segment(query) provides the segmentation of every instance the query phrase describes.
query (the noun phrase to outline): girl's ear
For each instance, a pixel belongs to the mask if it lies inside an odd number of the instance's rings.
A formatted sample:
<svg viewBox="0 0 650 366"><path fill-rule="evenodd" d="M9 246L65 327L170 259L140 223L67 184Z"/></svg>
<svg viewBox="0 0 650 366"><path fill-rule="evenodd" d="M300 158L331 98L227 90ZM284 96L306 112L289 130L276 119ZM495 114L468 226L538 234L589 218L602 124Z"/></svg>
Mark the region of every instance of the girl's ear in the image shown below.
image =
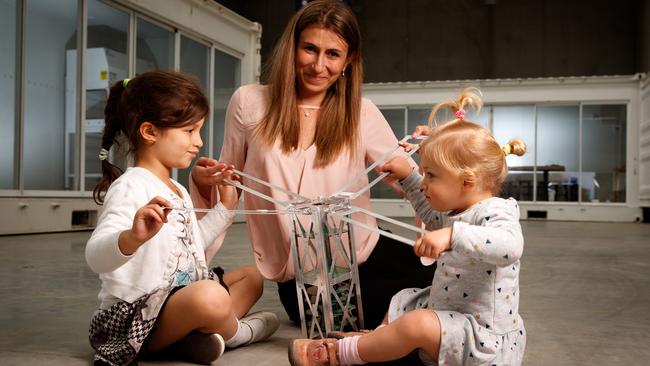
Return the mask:
<svg viewBox="0 0 650 366"><path fill-rule="evenodd" d="M139 128L139 132L142 139L145 144L152 144L156 142L158 135L159 137L159 132L157 128L153 124L149 122L143 122Z"/></svg>
<svg viewBox="0 0 650 366"><path fill-rule="evenodd" d="M463 182L463 192L469 192L475 189L476 185L476 177L474 173L470 171L466 171L460 176L462 176Z"/></svg>

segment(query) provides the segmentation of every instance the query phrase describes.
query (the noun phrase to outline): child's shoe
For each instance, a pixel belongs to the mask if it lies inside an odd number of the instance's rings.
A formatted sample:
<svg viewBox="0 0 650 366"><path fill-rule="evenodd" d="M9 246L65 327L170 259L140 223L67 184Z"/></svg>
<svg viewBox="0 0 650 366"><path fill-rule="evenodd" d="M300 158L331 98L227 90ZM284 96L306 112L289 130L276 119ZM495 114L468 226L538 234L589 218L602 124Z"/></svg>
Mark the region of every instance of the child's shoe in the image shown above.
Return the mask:
<svg viewBox="0 0 650 366"><path fill-rule="evenodd" d="M328 332L326 336L327 338L342 339L346 337L350 337L360 335L358 336L362 336L371 332L371 330L366 329L362 329L358 331L343 332L345 331L334 331Z"/></svg>
<svg viewBox="0 0 650 366"><path fill-rule="evenodd" d="M250 327L252 334L251 339L244 344L249 344L264 340L270 337L274 333L276 332L280 325L280 322L276 314L269 312L260 311L245 316L239 321L249 327Z"/></svg>
<svg viewBox="0 0 650 366"><path fill-rule="evenodd" d="M314 340L308 339L294 339L290 344L288 351L288 356L291 366L338 366L339 364L337 356L337 339L327 338L325 339Z"/></svg>
<svg viewBox="0 0 650 366"><path fill-rule="evenodd" d="M192 331L192 332L179 341L174 345L174 349L178 351L183 358L187 360L195 363L207 365L211 364L219 358L223 353L225 349L225 342L221 335L214 333L203 333L196 331Z"/></svg>

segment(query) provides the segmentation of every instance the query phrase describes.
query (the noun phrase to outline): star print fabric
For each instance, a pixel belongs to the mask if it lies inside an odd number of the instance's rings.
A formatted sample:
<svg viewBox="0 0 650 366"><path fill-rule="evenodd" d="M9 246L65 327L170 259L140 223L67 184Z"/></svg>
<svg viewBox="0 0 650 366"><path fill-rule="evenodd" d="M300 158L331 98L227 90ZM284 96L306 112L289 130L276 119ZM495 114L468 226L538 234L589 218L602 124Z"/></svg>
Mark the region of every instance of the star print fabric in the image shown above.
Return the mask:
<svg viewBox="0 0 650 366"><path fill-rule="evenodd" d="M423 362L427 364L450 365L518 365L522 362L526 341L526 334L523 321L518 311L519 299L519 260L523 251L523 238L519 221L519 207L514 199L491 198L481 201L464 211L455 215L433 211L426 203L426 199L419 190L420 177L413 175L402 182L407 197L424 223L431 228L453 227L451 249L438 259L438 266L431 287L423 289L404 289L392 298L388 315L391 322L409 311L424 308L434 310L440 321L442 334L439 357L436 363L421 353Z"/></svg>

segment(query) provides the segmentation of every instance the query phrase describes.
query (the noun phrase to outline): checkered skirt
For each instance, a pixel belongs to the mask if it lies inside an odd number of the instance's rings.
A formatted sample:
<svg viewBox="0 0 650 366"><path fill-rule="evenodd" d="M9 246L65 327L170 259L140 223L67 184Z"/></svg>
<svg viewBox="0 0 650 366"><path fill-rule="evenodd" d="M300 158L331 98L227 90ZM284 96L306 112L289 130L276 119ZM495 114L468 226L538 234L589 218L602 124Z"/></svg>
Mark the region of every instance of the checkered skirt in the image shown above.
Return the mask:
<svg viewBox="0 0 650 366"><path fill-rule="evenodd" d="M96 351L94 358L94 365L109 365L113 366L136 365L138 354L143 350L143 346L156 325L156 320L166 301L173 293L184 286L159 289L150 294L145 295L131 303L124 301L118 302L108 309L96 311L91 320L89 337L91 345ZM209 273L208 278L219 282L225 287L222 277L223 270L216 266Z"/></svg>

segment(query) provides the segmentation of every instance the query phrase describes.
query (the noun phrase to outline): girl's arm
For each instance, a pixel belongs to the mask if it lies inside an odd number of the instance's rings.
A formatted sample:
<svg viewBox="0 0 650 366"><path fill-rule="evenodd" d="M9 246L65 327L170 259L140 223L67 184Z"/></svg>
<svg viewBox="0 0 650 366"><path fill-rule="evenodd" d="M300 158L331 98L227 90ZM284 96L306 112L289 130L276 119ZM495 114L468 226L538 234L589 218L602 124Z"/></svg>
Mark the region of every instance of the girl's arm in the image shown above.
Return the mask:
<svg viewBox="0 0 650 366"><path fill-rule="evenodd" d="M474 225L463 222L454 222L452 232L451 245L452 251L477 260L499 266L507 266L519 260L523 251L523 237L519 220L519 210L517 204L514 200L494 199L487 201L479 213L481 220L481 225Z"/></svg>
<svg viewBox="0 0 650 366"><path fill-rule="evenodd" d="M144 244L156 234L167 220L166 213L162 207L169 207L170 203L160 197L156 197L144 205L141 198L147 196L137 188L123 181L113 183L107 194L104 203L104 209L96 227L87 243L85 252L87 262L91 269L97 273L104 273L113 271L129 261L140 246Z"/></svg>

